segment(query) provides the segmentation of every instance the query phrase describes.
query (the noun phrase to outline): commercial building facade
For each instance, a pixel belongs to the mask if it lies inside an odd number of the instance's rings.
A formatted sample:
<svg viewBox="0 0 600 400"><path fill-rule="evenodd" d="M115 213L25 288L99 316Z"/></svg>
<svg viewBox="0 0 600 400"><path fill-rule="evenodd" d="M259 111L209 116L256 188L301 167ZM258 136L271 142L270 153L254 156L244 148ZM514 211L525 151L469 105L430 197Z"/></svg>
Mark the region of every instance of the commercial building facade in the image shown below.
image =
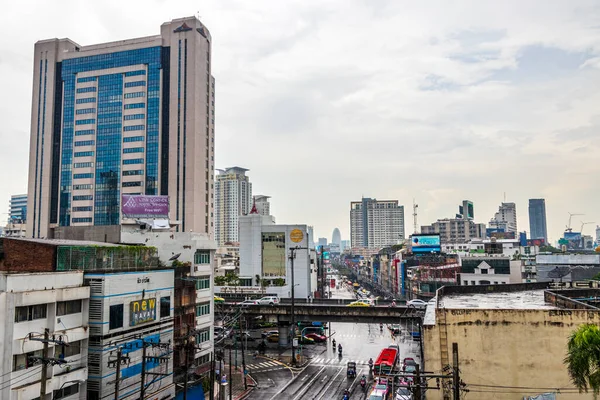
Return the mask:
<svg viewBox="0 0 600 400"><path fill-rule="evenodd" d="M530 235L530 239L544 239L545 243L548 243L547 229L546 214L545 199L529 199L529 213Z"/></svg>
<svg viewBox="0 0 600 400"><path fill-rule="evenodd" d="M245 173L249 170L239 167L233 167L223 170L219 170L216 178L215 187L215 234L218 245L222 245L227 242L235 242L239 241L239 217L250 213L252 205L252 185L248 177Z"/></svg>
<svg viewBox="0 0 600 400"><path fill-rule="evenodd" d="M364 198L360 201L351 202L350 207L350 215L351 247L359 247L380 248L386 246L397 244L404 240L405 236L404 213L404 207L398 204L398 200L389 200L379 201L375 199L368 198Z"/></svg>
<svg viewBox="0 0 600 400"><path fill-rule="evenodd" d="M496 212L494 217L490 220L489 227L493 229L496 229L502 232L513 233L516 235L517 231L517 224L516 207L515 203L509 203L503 202L500 206L498 212Z"/></svg>
<svg viewBox="0 0 600 400"><path fill-rule="evenodd" d="M485 224L477 223L470 219L462 218L447 218L445 219L440 219L428 226L421 226L421 234L439 234L441 243L443 245L457 243L467 243L471 241L471 239L481 239L486 237L486 228Z"/></svg>
<svg viewBox="0 0 600 400"><path fill-rule="evenodd" d="M269 200L271 196L261 195L255 195L257 196L253 196L254 205L255 205L259 214L267 216L271 215L270 204Z"/></svg>
<svg viewBox="0 0 600 400"><path fill-rule="evenodd" d="M23 194L19 195L12 195L9 204L9 222L18 223L25 223L27 218L27 194Z"/></svg>
<svg viewBox="0 0 600 400"><path fill-rule="evenodd" d="M211 37L206 27L194 17L173 20L162 25L160 35L88 46L82 46L69 39L51 39L37 42L34 51L34 69L29 170L27 234L32 237L52 237L52 227L118 225L121 220L121 196L125 194L164 195L170 198L169 219L180 222L177 230L213 234L214 124L214 80L211 74Z"/></svg>

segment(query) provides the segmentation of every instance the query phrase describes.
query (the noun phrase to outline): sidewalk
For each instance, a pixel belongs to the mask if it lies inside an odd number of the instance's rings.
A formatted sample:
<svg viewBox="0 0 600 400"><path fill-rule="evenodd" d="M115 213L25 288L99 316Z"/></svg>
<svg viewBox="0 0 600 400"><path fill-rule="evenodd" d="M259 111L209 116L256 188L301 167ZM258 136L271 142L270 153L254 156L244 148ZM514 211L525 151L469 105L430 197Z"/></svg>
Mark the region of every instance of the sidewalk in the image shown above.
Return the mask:
<svg viewBox="0 0 600 400"><path fill-rule="evenodd" d="M253 389L256 385L256 381L249 375L246 375L246 381L247 389L245 389L244 382L242 375L242 371L241 367L239 368L231 367L233 376L229 376L229 365L225 364L223 373L227 376L227 385L220 385L216 380L214 383L214 400L227 400L231 399L238 400L244 399ZM207 398L210 398L209 394L207 394ZM230 390L231 392L231 398L230 395Z"/></svg>

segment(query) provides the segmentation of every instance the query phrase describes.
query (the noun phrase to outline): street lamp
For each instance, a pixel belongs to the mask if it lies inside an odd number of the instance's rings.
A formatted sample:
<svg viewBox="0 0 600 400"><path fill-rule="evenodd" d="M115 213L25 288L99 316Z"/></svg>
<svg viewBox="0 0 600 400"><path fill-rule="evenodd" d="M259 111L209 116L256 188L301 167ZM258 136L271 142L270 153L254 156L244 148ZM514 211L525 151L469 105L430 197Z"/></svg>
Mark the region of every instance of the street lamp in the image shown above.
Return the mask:
<svg viewBox="0 0 600 400"><path fill-rule="evenodd" d="M73 380L64 382L57 391L55 391L52 397L52 400L55 400L58 392L60 392L66 384L73 383L81 384L87 382L84 380L79 379L77 380Z"/></svg>

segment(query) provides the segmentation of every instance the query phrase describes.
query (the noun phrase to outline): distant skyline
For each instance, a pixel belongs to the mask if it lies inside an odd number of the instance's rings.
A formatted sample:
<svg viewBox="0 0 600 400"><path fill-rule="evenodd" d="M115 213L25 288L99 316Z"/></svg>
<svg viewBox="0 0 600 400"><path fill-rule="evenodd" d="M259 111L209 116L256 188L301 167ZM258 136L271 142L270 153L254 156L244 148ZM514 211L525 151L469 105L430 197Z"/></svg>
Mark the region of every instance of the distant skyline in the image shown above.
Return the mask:
<svg viewBox="0 0 600 400"><path fill-rule="evenodd" d="M532 1L415 3L386 1L334 0L326 2L221 0L166 2L161 0L89 3L48 1L30 1L27 6L6 8L0 34L9 39L0 43L0 121L0 166L5 173L0 186L0 207L7 211L10 195L26 192L32 93L33 45L38 40L65 36L85 45L159 34L158 26L165 21L198 13L201 21L210 29L213 40L212 72L216 79L215 166L241 165L251 170L255 188L274 197L278 223L303 223L315 226L315 237L328 237L337 226L343 239L349 239L349 201L362 197L398 200L405 207L407 236L412 230L412 199L419 203L419 226L456 215L456 204L467 198L475 203L475 221L488 223L503 200L516 203L518 228L529 232L528 199L545 197L549 240L555 243L568 223L568 212L586 214L572 220L577 230L582 222L596 222L584 228L589 235L600 222L599 150L600 105L600 5L597 1L559 2Z"/></svg>

